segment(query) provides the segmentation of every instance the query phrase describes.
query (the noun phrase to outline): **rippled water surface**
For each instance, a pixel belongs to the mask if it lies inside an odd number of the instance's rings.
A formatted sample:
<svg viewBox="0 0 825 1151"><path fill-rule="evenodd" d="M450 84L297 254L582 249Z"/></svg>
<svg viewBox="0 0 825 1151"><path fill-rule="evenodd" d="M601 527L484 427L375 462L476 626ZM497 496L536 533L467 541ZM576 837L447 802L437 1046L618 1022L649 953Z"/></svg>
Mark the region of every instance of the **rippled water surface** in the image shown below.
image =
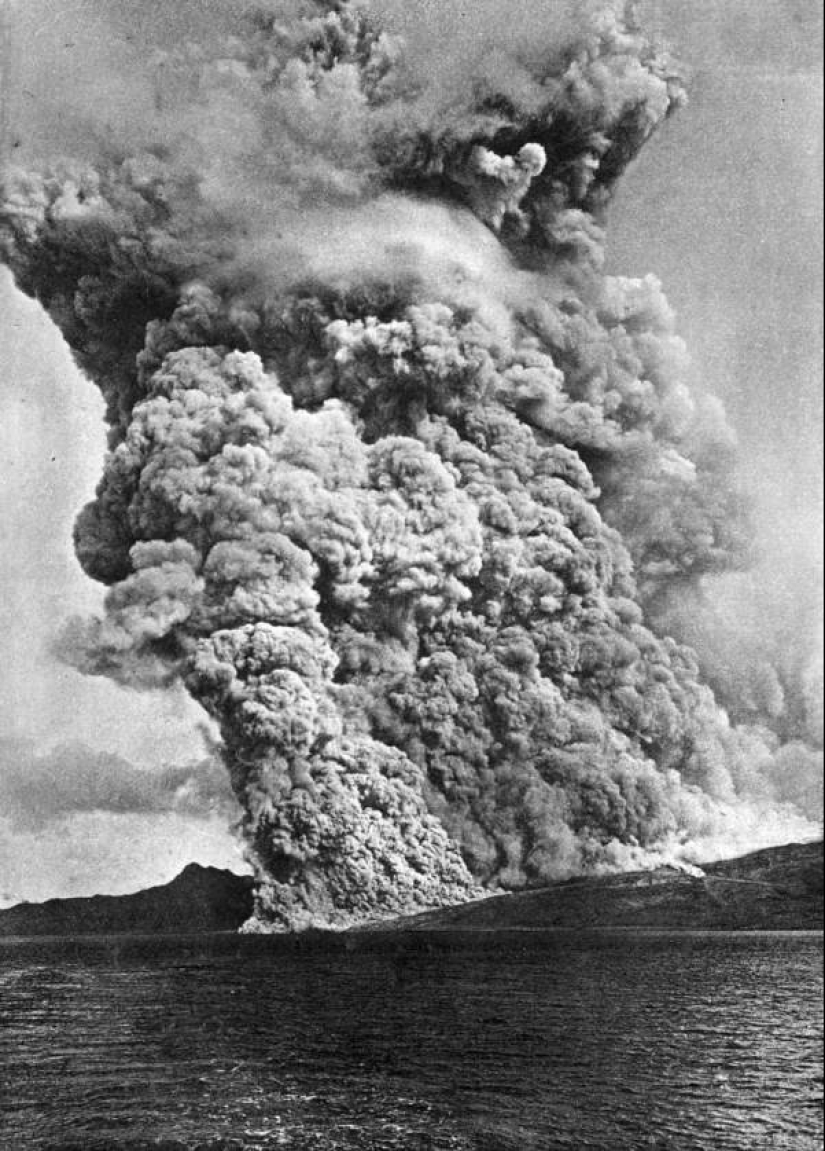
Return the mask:
<svg viewBox="0 0 825 1151"><path fill-rule="evenodd" d="M415 940L349 943L216 937L198 940L0 941L0 1148L148 1149L316 1149L510 1151L558 1148L743 1150L822 1147L822 934L815 933L747 934L617 934L428 935Z"/></svg>

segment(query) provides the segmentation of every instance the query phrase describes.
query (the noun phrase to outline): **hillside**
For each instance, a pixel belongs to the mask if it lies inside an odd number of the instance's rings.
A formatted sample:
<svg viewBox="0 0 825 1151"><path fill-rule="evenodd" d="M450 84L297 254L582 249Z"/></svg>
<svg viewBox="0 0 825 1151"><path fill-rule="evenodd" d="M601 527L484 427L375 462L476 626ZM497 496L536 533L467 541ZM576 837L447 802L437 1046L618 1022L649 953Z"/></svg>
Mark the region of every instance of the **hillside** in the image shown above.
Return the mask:
<svg viewBox="0 0 825 1151"><path fill-rule="evenodd" d="M459 929L571 929L625 927L728 930L821 929L823 925L823 842L768 848L737 858L704 865L702 876L675 867L605 876L573 879L528 892L502 896L395 921L389 930Z"/></svg>
<svg viewBox="0 0 825 1151"><path fill-rule="evenodd" d="M251 913L253 880L248 876L239 876L229 871L191 864L169 883L127 895L98 895L86 898L54 899L38 904L23 903L0 912L0 937L43 935L66 936L130 932L151 933L203 933L219 931L236 931Z"/></svg>
<svg viewBox="0 0 825 1151"><path fill-rule="evenodd" d="M823 925L823 843L819 842L772 848L704 866L702 876L668 866L651 871L566 880L537 890L501 896L374 925L355 933L384 934L448 929L473 930L629 928L732 930L739 929L821 929ZM252 913L252 878L192 864L170 883L128 895L53 900L40 904L22 904L0 912L0 937L101 935L127 932L157 934L201 934L236 931Z"/></svg>

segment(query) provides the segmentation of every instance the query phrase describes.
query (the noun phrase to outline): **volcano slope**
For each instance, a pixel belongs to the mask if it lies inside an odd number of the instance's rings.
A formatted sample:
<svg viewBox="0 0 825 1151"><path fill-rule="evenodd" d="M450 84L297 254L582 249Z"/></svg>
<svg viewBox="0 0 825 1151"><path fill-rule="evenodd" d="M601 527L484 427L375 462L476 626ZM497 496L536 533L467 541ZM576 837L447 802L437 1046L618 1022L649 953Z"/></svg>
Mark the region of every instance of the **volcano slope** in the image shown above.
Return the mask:
<svg viewBox="0 0 825 1151"><path fill-rule="evenodd" d="M650 870L561 881L536 890L492 898L395 921L382 927L392 931L454 929L474 931L609 928L694 929L707 930L821 930L823 926L823 841L770 848L695 868L666 866Z"/></svg>

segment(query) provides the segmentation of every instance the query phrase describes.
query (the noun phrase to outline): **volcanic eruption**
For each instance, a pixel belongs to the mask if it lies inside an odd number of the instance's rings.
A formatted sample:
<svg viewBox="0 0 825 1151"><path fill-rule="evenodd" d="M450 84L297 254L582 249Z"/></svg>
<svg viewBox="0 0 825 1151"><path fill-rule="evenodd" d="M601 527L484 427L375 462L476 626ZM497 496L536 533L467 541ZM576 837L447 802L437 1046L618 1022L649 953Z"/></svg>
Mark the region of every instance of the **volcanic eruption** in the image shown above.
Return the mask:
<svg viewBox="0 0 825 1151"><path fill-rule="evenodd" d="M255 924L264 930L359 923L581 872L620 868L660 857L750 811L804 822L774 786L777 746L749 714L736 727L700 677L694 651L668 636L666 609L709 575L747 565L751 540L746 499L736 483L735 438L719 401L690 387L686 352L657 279L604 274L605 220L613 186L642 146L686 97L675 64L643 34L631 4L515 5L511 27L491 41L476 29L472 43L405 44L393 4L285 2L231 7L232 28L146 54L152 113L123 136L101 132L94 155L5 172L0 211L0 245L20 288L41 301L106 399L111 444L96 497L78 516L74 542L84 571L108 587L103 617L71 620L57 645L72 665L138 689L180 681L216 722L258 884Z"/></svg>

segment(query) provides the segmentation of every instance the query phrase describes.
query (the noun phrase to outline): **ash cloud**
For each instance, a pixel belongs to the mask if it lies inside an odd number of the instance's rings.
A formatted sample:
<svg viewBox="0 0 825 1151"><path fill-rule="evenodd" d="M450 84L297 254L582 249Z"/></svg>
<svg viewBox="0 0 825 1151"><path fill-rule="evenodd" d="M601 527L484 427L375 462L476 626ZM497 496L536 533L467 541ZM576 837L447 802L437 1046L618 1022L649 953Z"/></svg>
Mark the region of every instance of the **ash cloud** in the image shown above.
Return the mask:
<svg viewBox="0 0 825 1151"><path fill-rule="evenodd" d="M610 192L626 166L685 97L674 63L644 36L631 6L517 5L505 35L440 5L438 52L408 7L297 3L225 8L207 34L169 50L136 26L127 58L140 75L134 112L101 131L92 164L87 130L79 158L7 172L0 221L3 250L21 288L42 301L106 399L111 448L95 500L79 514L74 541L84 570L108 587L104 616L72 621L59 646L76 668L139 688L182 682L220 726L227 765L259 883L257 926L342 925L580 872L635 865L768 819L798 830L801 798L777 786L782 740L752 724L734 726L700 675L695 653L668 635L664 606L750 559L747 505L736 476L734 435L718 402L694 393L674 318L656 279L604 276L604 241ZM122 8L99 12L117 30Z"/></svg>

